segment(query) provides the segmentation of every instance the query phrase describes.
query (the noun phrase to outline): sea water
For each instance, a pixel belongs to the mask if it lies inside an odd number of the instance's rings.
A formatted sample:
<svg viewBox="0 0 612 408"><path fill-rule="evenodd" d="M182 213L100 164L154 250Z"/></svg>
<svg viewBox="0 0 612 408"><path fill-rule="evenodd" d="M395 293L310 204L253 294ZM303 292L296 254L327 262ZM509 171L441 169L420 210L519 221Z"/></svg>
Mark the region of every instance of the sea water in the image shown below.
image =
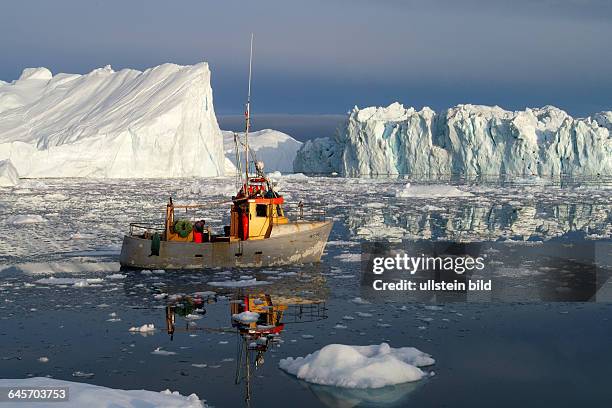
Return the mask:
<svg viewBox="0 0 612 408"><path fill-rule="evenodd" d="M0 378L45 376L124 389L177 390L184 395L195 393L217 407L244 405L247 388L240 354L241 338L232 324L232 306L248 293L269 294L276 303L316 305L288 308L278 342L266 351L264 364L250 370L251 406L492 406L513 407L533 400L542 406L603 406L612 399L609 381L611 374L612 305L600 302L416 302L401 295L374 297L364 288L360 258L362 242L427 240L500 241L524 244L564 239L570 249L573 242L610 242L612 191L609 184L596 181L564 183L536 183L520 181L497 183L458 182L454 187L472 193L463 197L396 197L408 181L401 179L345 179L330 177L278 178L278 188L288 201L314 203L326 208L335 222L321 264L244 270L227 269L203 271L119 271L118 259L121 242L130 221L162 221L165 203L171 194L177 203L209 202L204 218L215 229L228 222L228 188L234 179L184 180L24 180L17 188L0 190ZM279 358L303 356L331 343L366 345L387 342L393 347L414 346L437 359L428 379L378 390L349 390L304 383L278 369ZM177 317L173 336L166 332L166 305L196 293L206 301L198 311ZM513 272L527 277L548 271L528 261ZM9 216L26 216L31 222L13 223ZM128 329L152 324L155 329L137 332ZM609 257L601 256L603 267L609 267ZM232 285L214 286L209 282L226 282ZM250 289L248 282L262 283Z"/></svg>

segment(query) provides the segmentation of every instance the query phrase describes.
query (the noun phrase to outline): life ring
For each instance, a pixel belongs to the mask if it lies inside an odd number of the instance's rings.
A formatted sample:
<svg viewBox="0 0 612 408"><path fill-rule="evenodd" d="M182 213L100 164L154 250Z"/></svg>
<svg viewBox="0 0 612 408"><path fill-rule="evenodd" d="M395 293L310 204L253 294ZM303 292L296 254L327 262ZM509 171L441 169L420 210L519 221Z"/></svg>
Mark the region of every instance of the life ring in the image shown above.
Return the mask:
<svg viewBox="0 0 612 408"><path fill-rule="evenodd" d="M187 238L192 231L193 227L190 221L186 220L179 220L175 222L174 227L175 232L182 238Z"/></svg>

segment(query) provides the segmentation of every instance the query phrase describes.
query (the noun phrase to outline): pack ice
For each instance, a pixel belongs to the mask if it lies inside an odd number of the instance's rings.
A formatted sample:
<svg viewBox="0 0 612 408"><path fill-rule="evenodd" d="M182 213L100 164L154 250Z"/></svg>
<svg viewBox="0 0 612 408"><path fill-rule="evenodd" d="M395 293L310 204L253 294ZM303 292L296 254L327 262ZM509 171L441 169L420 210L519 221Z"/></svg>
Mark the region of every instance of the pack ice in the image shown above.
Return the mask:
<svg viewBox="0 0 612 408"><path fill-rule="evenodd" d="M0 160L9 159L21 177L39 178L44 177L162 177L215 176L223 174L224 160L222 136L214 113L209 66L204 62L191 66L165 64L141 71L126 68L115 73L109 65L84 75L60 73L54 76L47 68L26 68L18 79L10 83L0 81Z"/></svg>
<svg viewBox="0 0 612 408"><path fill-rule="evenodd" d="M549 106L521 111L508 111L496 106L459 105L437 114L427 106L419 111L394 103L386 107L353 108L344 126L332 137L315 139L307 142L297 154L294 166L296 172L319 173L337 172L346 176L397 174L409 174L429 177L452 174L471 176L484 175L498 175L591 176L612 174L612 112L602 112L586 118L574 118L558 108Z"/></svg>
<svg viewBox="0 0 612 408"><path fill-rule="evenodd" d="M249 133L249 147L255 154L258 161L263 161L265 165L265 170L269 172L277 171L284 172L293 172L293 165L297 152L301 148L302 143L282 132L270 129L263 130ZM225 158L232 163L227 169L227 173L235 172L236 159L235 154L234 132L228 131L223 131ZM244 132L238 134L240 140L244 141ZM240 160L244 160L243 156Z"/></svg>

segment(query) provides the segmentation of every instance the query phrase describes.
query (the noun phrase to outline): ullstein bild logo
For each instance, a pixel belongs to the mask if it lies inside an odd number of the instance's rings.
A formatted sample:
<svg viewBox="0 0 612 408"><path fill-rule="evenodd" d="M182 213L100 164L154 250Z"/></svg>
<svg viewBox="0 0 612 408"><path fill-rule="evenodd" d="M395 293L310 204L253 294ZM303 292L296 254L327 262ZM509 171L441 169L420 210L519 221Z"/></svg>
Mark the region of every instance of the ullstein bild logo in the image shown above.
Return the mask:
<svg viewBox="0 0 612 408"><path fill-rule="evenodd" d="M416 241L397 243L363 243L362 248L361 271L361 293L363 297L372 301L407 301L430 302L482 301L532 302L611 301L612 295L604 289L609 286L605 284L612 275L597 259L597 254L606 252L608 248L599 248L593 243L569 246L562 242L477 242L465 243L449 242Z"/></svg>

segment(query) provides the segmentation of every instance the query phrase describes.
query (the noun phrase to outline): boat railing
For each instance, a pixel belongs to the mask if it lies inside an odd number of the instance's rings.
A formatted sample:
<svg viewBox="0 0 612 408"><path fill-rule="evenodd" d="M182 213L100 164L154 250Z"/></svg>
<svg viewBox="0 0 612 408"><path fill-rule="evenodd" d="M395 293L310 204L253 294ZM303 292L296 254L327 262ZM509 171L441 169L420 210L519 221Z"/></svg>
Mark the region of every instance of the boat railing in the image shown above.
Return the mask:
<svg viewBox="0 0 612 408"><path fill-rule="evenodd" d="M300 221L302 220L307 221L324 221L330 218L327 214L327 210L325 205L318 203L307 203L299 202L297 203L285 204L284 209L286 217L298 219L296 220Z"/></svg>
<svg viewBox="0 0 612 408"><path fill-rule="evenodd" d="M148 223L144 222L135 222L129 224L129 232L130 236L139 236L143 235L147 233L151 235L156 232L158 233L162 233L165 231L165 227L161 224Z"/></svg>

